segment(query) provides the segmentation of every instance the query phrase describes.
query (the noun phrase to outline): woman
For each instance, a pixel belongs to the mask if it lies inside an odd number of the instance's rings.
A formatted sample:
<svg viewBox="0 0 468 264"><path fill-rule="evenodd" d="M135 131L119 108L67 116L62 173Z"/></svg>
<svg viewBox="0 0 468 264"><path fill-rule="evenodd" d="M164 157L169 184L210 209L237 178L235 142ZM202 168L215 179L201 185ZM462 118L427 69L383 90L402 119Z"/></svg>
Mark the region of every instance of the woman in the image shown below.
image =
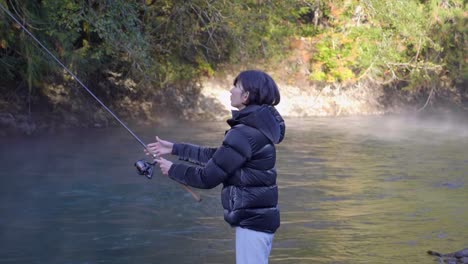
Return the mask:
<svg viewBox="0 0 468 264"><path fill-rule="evenodd" d="M206 189L213 188L223 183L221 198L224 211L224 219L232 226L236 227L236 263L267 263L271 248L274 234L280 224L280 218L278 205L278 188L276 184L276 171L275 167L276 153L275 145L283 140L285 132L285 125L283 119L273 106L280 102L280 95L277 85L269 75L261 71L243 71L235 78L231 93L231 105L239 111L232 111L232 118L227 121L231 128L226 133L221 146L217 148L209 148L183 143L174 143L156 137L157 141L148 145L149 150L159 156L155 160L159 165L163 174L167 175L174 180L192 187ZM192 164L176 164L161 157L169 153L179 156L179 158Z"/></svg>

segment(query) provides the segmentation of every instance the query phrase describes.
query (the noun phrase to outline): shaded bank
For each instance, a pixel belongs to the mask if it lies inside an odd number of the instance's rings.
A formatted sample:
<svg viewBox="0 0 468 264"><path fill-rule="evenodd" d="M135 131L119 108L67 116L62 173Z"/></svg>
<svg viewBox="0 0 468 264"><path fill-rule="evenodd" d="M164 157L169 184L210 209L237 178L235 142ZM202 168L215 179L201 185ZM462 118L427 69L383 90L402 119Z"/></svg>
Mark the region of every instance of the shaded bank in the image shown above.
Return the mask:
<svg viewBox="0 0 468 264"><path fill-rule="evenodd" d="M279 76L278 81L282 96L281 103L276 107L284 116L291 117L336 116L373 115L398 114L427 116L432 115L443 115L452 113L456 116L467 116L465 108L449 103L454 99L437 97L426 93L416 94L409 97L406 92L368 82L360 82L356 84L347 86L342 84L322 85L305 82L299 82L295 84L288 84ZM149 98L140 98L137 93L130 92L112 95L98 92L98 96L105 98L104 102L126 123L137 124L159 123L170 118L181 120L224 120L230 116L230 90L235 74L226 74L222 76L203 79L197 84L184 84L192 87L185 89L170 87ZM100 128L118 125L110 115L88 95L80 91L76 84L68 82L64 84L51 84L49 89L57 91L49 93L47 97L35 98L30 113L26 111L18 111L12 106L5 108L0 113L0 136L19 133L30 134L38 132L53 132L61 129L73 127L91 127ZM132 91L132 80L104 77L99 84L112 89ZM51 101L59 107L50 108ZM66 100L70 97L74 100Z"/></svg>

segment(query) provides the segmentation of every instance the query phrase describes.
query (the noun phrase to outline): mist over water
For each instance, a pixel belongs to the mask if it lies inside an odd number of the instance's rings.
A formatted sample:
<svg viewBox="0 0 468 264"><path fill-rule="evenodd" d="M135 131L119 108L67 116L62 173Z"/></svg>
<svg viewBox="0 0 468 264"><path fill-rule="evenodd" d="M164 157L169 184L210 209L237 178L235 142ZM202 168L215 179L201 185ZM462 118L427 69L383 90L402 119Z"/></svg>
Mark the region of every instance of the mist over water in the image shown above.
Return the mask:
<svg viewBox="0 0 468 264"><path fill-rule="evenodd" d="M282 224L275 237L270 263L438 263L424 252L429 249L448 252L467 247L468 229L468 126L462 118L448 117L427 118L387 116L287 119L287 133L284 142L278 146L277 164ZM74 130L55 135L39 135L25 138L1 139L0 146L0 263L234 263L234 231L223 221L219 187L211 190L196 190L205 199L198 204L179 185L156 173L151 181L137 174L132 164L143 156L141 148L121 127L98 130ZM144 141L149 142L157 135L164 139L215 146L220 144L228 125L223 122L189 123L169 123L153 127L139 127L134 130Z"/></svg>
<svg viewBox="0 0 468 264"><path fill-rule="evenodd" d="M351 136L359 136L388 141L397 141L409 139L414 140L431 138L433 140L439 137L439 141L445 141L449 139L456 139L465 140L468 136L468 118L464 118L457 116L446 115L442 116L429 117L405 116L387 115L389 116L350 117L340 117L334 118L334 122L326 122L328 126L337 132L341 131ZM416 135L420 132L420 136ZM323 119L328 121L328 118Z"/></svg>

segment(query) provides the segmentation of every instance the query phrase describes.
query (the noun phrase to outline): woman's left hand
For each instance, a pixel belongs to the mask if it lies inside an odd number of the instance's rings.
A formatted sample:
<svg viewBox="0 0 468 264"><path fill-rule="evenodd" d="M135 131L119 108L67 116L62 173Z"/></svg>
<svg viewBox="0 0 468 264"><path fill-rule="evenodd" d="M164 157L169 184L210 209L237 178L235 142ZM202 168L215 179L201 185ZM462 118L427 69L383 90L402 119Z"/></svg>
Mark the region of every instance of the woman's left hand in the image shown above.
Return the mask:
<svg viewBox="0 0 468 264"><path fill-rule="evenodd" d="M162 172L164 175L168 175L168 171L169 171L173 163L172 162L161 157L162 158L156 159L153 160L158 163Z"/></svg>

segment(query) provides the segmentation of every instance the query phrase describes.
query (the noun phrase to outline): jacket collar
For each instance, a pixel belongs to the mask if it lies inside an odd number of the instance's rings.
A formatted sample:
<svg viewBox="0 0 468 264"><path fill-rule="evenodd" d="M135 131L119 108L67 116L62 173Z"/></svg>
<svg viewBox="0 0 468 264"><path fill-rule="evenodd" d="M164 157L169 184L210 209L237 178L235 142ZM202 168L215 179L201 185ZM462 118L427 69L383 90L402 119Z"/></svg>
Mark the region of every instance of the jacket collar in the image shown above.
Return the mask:
<svg viewBox="0 0 468 264"><path fill-rule="evenodd" d="M265 105L250 105L239 111L236 110L232 111L232 118L226 121L232 127L239 124L243 124L257 129L261 132L274 143L278 143L282 141L284 137L285 133L285 127L284 120L278 112L273 106Z"/></svg>

